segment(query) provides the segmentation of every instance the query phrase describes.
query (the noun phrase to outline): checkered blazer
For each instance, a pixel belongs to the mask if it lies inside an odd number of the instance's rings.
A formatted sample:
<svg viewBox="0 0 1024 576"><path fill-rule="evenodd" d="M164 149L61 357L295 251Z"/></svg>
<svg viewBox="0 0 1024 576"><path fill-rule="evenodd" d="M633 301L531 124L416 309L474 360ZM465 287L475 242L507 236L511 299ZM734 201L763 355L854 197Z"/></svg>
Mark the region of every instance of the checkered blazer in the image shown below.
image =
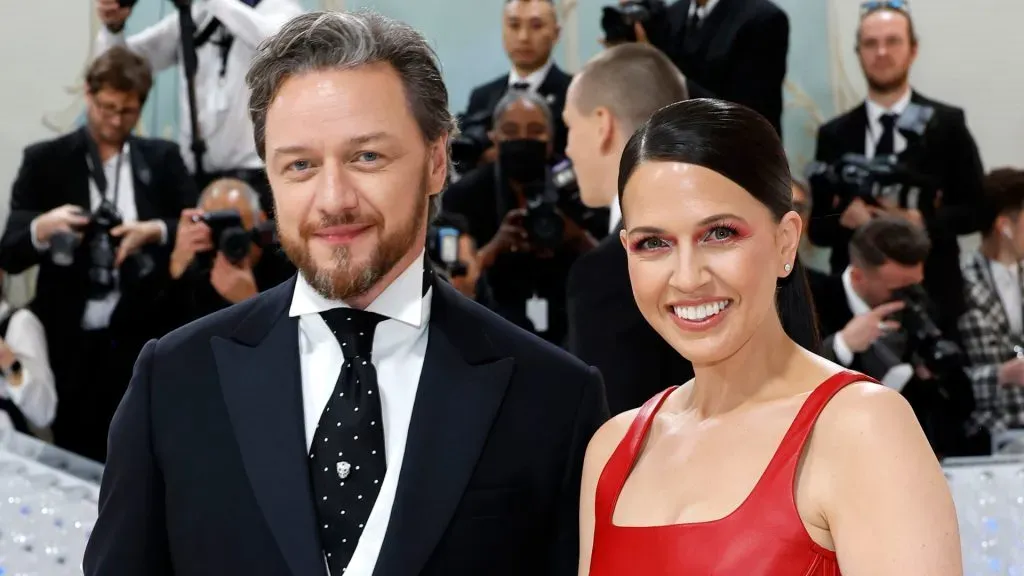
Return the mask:
<svg viewBox="0 0 1024 576"><path fill-rule="evenodd" d="M1010 324L1002 303L992 281L988 260L977 251L962 266L967 311L959 319L958 326L968 361L967 373L972 382L976 401L975 419L978 424L987 427L995 434L1009 427L1024 427L1024 387L1001 385L998 381L998 371L1001 364L1016 357L1014 346L1024 346L1024 338L1011 332ZM1024 293L1024 273L1021 277L1021 289Z"/></svg>

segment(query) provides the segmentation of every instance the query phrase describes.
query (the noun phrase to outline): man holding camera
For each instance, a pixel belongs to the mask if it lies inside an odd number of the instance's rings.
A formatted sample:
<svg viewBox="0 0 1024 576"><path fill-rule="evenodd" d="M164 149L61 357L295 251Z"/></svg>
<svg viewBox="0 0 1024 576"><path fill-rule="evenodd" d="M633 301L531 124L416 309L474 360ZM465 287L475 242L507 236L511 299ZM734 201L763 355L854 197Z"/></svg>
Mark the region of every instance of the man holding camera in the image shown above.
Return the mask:
<svg viewBox="0 0 1024 576"><path fill-rule="evenodd" d="M869 89L866 102L822 126L818 133L816 160L833 166L846 154L862 155L867 161L894 157L898 165L928 180L928 187L936 190L933 200L927 192L917 205L883 198L878 201L851 196L847 191L814 186L814 214L808 232L813 244L831 248L831 269L836 273L844 269L850 259L846 248L855 230L877 215L887 213L901 216L926 227L932 240L933 250L925 266L926 286L945 314L940 320L948 330L955 331L955 321L964 308L956 235L973 233L977 227L974 205L980 199L983 170L977 147L967 127L963 111L924 97L912 89L909 82L910 69L917 55L918 40L907 2L903 0L869 0L862 4L856 49ZM913 116L922 118L916 127L908 126Z"/></svg>
<svg viewBox="0 0 1024 576"><path fill-rule="evenodd" d="M510 89L534 92L544 98L554 117L553 157L557 159L563 155L566 143L566 130L561 115L571 77L555 64L552 55L560 34L557 11L553 0L506 0L503 15L502 39L504 48L512 65L510 72L476 88L472 92L461 124L464 158L456 158L461 172L476 166L478 159L487 164L497 159L497 149L488 135L497 104Z"/></svg>
<svg viewBox="0 0 1024 576"><path fill-rule="evenodd" d="M572 189L558 188L549 164L553 150L554 127L552 113L545 100L534 92L513 90L500 100L495 110L492 137L498 151L497 162L480 166L449 187L442 197L443 212L462 215L477 246L477 267L490 293L489 301L480 300L510 321L561 346L566 334L566 280L570 266L577 256L595 246L598 238L607 234L607 221L582 206Z"/></svg>
<svg viewBox="0 0 1024 576"><path fill-rule="evenodd" d="M985 198L982 246L963 263L967 311L958 322L969 364L967 372L972 381L977 403L975 421L995 435L1010 429L1024 429L1024 296L1024 277L1021 273L1021 263L1024 253L1024 170L1000 169L987 175L984 186Z"/></svg>
<svg viewBox="0 0 1024 576"><path fill-rule="evenodd" d="M902 392L913 407L936 452L948 455L972 452L966 427L974 402L953 342L941 333L933 320L936 308L919 286L924 277L924 264L932 244L923 229L903 218L885 215L871 220L855 232L849 246L851 263L841 274L824 278L812 284L823 341L820 354L828 359L878 379L884 384Z"/></svg>
<svg viewBox="0 0 1024 576"><path fill-rule="evenodd" d="M619 17L606 13L604 25L607 45L625 41L635 41L652 44L667 54L686 76L692 97L712 97L732 101L750 107L770 121L780 135L783 106L783 84L786 76L789 41L789 20L785 12L769 0L680 0L666 8L664 0L619 0Z"/></svg>
<svg viewBox="0 0 1024 576"><path fill-rule="evenodd" d="M149 66L139 55L119 47L94 60L86 74L86 126L69 134L28 147L12 189L10 214L0 245L0 269L14 274L39 264L37 291L31 307L45 328L60 401L53 428L57 444L98 461L104 459L107 427L128 382L137 352L155 328L146 311L162 278L181 209L194 203L196 192L175 143L130 135L153 82Z"/></svg>
<svg viewBox="0 0 1024 576"><path fill-rule="evenodd" d="M182 53L180 9L189 9L196 27L194 42L197 65L195 79L195 99L197 119L206 150L201 160L203 171L196 187L202 189L217 178L232 177L246 181L260 193L263 208L271 214L273 206L271 194L262 163L253 145L253 130L247 107L248 92L245 85L244 76L259 44L280 29L284 23L303 12L297 0L171 0L178 9L157 23L127 38L123 30L137 0L96 0L97 13L104 26L97 35L96 48L98 55L115 45L125 45L146 58L156 73L181 63ZM180 144L183 150L190 150L193 136L189 120L190 109L187 82L180 82ZM184 155L190 170L196 173L196 161L193 150ZM166 0L143 0L154 2Z"/></svg>
<svg viewBox="0 0 1024 576"><path fill-rule="evenodd" d="M619 236L621 225L617 182L620 157L632 133L657 110L688 97L685 78L665 55L653 47L639 44L628 44L611 48L594 57L576 76L569 89L564 117L570 130L567 151L578 177L581 199L590 208L610 208L610 234L593 250L581 256L570 270L567 289L569 328L568 350L585 362L598 368L604 376L610 411L618 413L635 408L661 390L686 381L693 376L692 366L664 341L644 319L635 303L628 274L626 253Z"/></svg>
<svg viewBox="0 0 1024 576"><path fill-rule="evenodd" d="M166 331L170 331L196 319L247 299L280 283L295 273L295 267L275 251L277 246L273 239L273 225L261 208L258 194L245 182L235 179L221 179L210 184L202 193L198 208L182 210L174 247L169 262L170 281L161 295L158 308L166 317Z"/></svg>

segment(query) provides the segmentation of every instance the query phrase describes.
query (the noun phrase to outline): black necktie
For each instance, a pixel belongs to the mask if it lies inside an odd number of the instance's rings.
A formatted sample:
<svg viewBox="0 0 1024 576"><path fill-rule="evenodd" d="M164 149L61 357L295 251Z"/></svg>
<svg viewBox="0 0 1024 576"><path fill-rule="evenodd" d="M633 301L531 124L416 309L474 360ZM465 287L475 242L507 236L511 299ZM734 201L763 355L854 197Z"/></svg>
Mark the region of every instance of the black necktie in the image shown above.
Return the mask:
<svg viewBox="0 0 1024 576"><path fill-rule="evenodd" d="M516 82L512 84L512 89L519 91L528 91L530 88L530 84L526 82Z"/></svg>
<svg viewBox="0 0 1024 576"><path fill-rule="evenodd" d="M386 472L386 463L381 404L376 372L371 360L373 337L377 324L387 318L374 313L346 308L339 308L320 313L341 345L344 361L338 381L320 418L310 451L311 476L323 549L332 575L341 575L347 567L376 500Z"/></svg>
<svg viewBox="0 0 1024 576"><path fill-rule="evenodd" d="M881 116L879 120L882 126L882 133L876 145L875 154L876 157L895 154L895 126L897 119L897 114L888 113Z"/></svg>
<svg viewBox="0 0 1024 576"><path fill-rule="evenodd" d="M688 27L687 26L688 31L696 32L699 28L701 24L701 17L698 9L695 9L689 20Z"/></svg>

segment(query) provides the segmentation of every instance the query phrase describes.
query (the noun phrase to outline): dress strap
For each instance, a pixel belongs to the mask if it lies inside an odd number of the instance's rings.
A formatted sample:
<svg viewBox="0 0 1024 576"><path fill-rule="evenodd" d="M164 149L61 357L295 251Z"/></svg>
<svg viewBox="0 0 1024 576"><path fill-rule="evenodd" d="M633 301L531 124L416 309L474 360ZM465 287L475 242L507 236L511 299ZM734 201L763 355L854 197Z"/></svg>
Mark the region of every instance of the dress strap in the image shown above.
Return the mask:
<svg viewBox="0 0 1024 576"><path fill-rule="evenodd" d="M841 371L831 376L814 389L805 401L785 435L763 476L766 483L780 481L789 498L794 498L793 490L797 467L807 441L821 412L833 397L841 390L852 383L861 382L872 382L879 384L876 380L861 373L850 371Z"/></svg>
<svg viewBox="0 0 1024 576"><path fill-rule="evenodd" d="M596 489L595 502L595 519L598 524L611 523L616 503L620 493L642 450L646 438L656 415L663 403L678 386L673 386L650 399L641 407L625 435L621 440L602 470Z"/></svg>

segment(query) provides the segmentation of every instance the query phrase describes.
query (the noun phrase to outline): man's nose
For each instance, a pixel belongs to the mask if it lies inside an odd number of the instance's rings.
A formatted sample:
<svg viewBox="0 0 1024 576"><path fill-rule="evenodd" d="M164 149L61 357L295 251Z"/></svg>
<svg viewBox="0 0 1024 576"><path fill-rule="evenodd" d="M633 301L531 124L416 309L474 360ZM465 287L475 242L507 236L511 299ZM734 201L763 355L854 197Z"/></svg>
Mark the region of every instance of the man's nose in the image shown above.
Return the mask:
<svg viewBox="0 0 1024 576"><path fill-rule="evenodd" d="M350 177L338 162L326 162L321 172L321 185L317 191L315 199L315 207L324 214L334 214L358 208L358 196L356 188Z"/></svg>

